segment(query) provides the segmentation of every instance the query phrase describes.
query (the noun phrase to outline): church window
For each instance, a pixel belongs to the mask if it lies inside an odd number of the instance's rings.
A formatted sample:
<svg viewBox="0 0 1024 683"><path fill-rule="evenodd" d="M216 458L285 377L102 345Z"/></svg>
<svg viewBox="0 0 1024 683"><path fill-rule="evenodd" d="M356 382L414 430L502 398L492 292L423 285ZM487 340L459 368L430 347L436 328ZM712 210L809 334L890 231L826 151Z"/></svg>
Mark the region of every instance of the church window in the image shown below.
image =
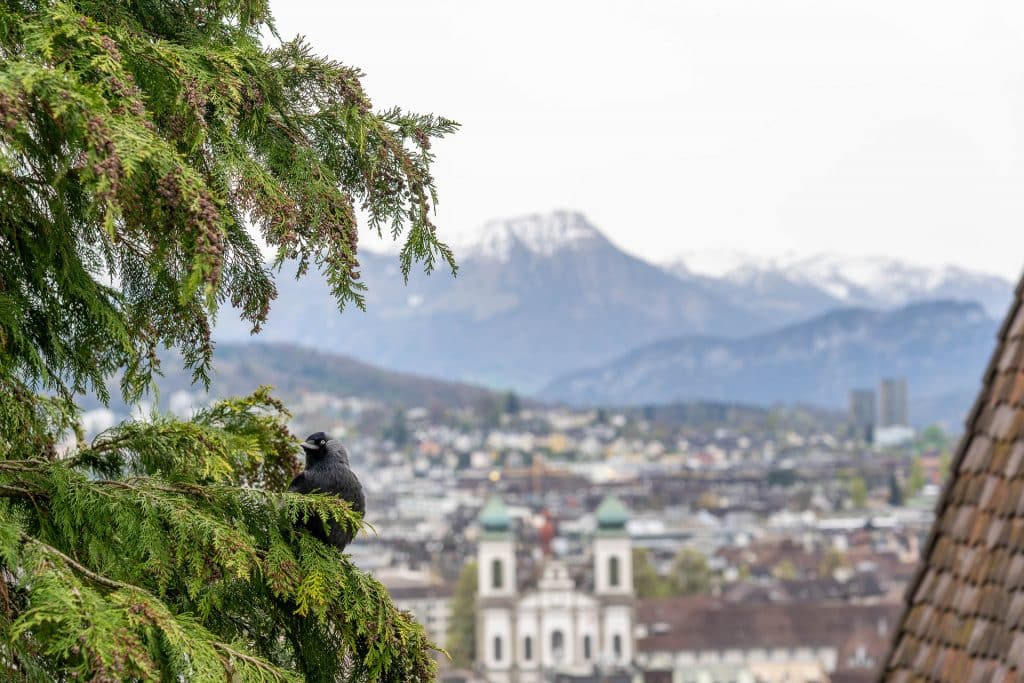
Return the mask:
<svg viewBox="0 0 1024 683"><path fill-rule="evenodd" d="M557 660L561 660L564 653L564 633L560 630L554 630L551 635L551 649L553 658Z"/></svg>
<svg viewBox="0 0 1024 683"><path fill-rule="evenodd" d="M591 659L591 637L587 634L583 639L583 657L586 661Z"/></svg>
<svg viewBox="0 0 1024 683"><path fill-rule="evenodd" d="M524 640L524 661L532 661L532 639L530 636L526 636Z"/></svg>
<svg viewBox="0 0 1024 683"><path fill-rule="evenodd" d="M612 587L618 587L620 584L620 567L619 558L616 556L612 556L609 560L609 585Z"/></svg>
<svg viewBox="0 0 1024 683"><path fill-rule="evenodd" d="M500 662L502 659L502 640L500 636L494 638L493 643L493 657L495 662Z"/></svg>
<svg viewBox="0 0 1024 683"><path fill-rule="evenodd" d="M491 565L491 583L493 589L498 590L503 587L503 569L501 559L493 559Z"/></svg>
<svg viewBox="0 0 1024 683"><path fill-rule="evenodd" d="M613 651L616 658L618 659L622 657L622 640L620 635L616 634L613 638Z"/></svg>

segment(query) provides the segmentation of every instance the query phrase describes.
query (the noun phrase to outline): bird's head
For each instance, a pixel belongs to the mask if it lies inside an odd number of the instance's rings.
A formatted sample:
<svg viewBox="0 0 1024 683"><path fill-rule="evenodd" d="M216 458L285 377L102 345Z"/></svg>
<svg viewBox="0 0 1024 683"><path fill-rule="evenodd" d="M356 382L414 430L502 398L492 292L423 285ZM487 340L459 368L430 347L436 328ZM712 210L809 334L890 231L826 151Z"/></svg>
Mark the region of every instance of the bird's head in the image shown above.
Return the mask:
<svg viewBox="0 0 1024 683"><path fill-rule="evenodd" d="M317 432L307 437L305 441L300 444L306 455L307 467L312 464L331 459L336 459L347 465L349 464L348 453L340 441L332 438L323 432Z"/></svg>

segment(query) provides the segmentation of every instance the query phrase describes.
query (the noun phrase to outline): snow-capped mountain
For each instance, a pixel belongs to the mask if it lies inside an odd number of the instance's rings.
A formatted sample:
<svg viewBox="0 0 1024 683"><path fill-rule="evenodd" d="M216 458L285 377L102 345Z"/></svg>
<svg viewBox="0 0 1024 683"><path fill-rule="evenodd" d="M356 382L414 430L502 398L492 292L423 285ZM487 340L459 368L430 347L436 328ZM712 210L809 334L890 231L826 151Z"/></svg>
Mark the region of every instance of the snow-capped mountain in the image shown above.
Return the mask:
<svg viewBox="0 0 1024 683"><path fill-rule="evenodd" d="M519 252L545 257L550 257L561 251L581 250L590 247L607 245L608 241L581 213L561 210L546 214L534 214L502 220L493 220L486 223L471 236L465 237L454 245L455 250L464 258L482 259L503 262L508 262Z"/></svg>
<svg viewBox="0 0 1024 683"><path fill-rule="evenodd" d="M453 245L460 269L456 279L441 269L429 276L414 272L405 286L395 256L360 251L362 279L368 286L366 313L351 308L343 316L332 315L336 307L321 279L314 276L297 282L286 275L276 278L280 296L260 339L296 343L352 356L384 367L529 391L539 387L561 372L602 362L641 344L680 334L738 334L770 325L769 316L754 315L693 282L682 281L657 267L620 250L580 213L563 211L490 222L475 231L473 239ZM217 335L227 342L246 338L248 330L224 314Z"/></svg>
<svg viewBox="0 0 1024 683"><path fill-rule="evenodd" d="M604 365L634 349L672 338L743 339L852 304L890 310L901 303L938 298L981 301L998 320L1012 289L1006 280L956 269L923 269L884 259L855 260L827 257L757 260L726 254L691 256L671 272L620 250L580 213L561 211L490 221L453 246L460 266L456 279L442 269L429 276L414 271L407 285L402 280L396 255L360 250L360 269L368 288L366 313L351 307L339 316L324 280L315 273L297 282L287 271L277 277L279 299L259 340L300 345L351 356L390 369L531 392L568 373ZM737 379L737 390L786 402L805 395L783 380L760 385L757 375ZM216 332L219 341L249 340L248 329L224 309ZM626 382L594 388L591 396L623 403L643 394ZM876 327L875 348L884 349L905 333L897 325ZM849 388L843 376L831 384L817 375L830 400L841 400ZM712 368L716 362L728 363L733 356L717 353L699 357ZM910 346L897 346L891 358L915 352ZM786 370L802 377L799 363ZM677 376L666 366L664 381ZM745 352L755 356L760 349L756 344ZM984 343L963 350L975 354ZM961 368L977 359L964 357ZM655 370L651 387L661 381Z"/></svg>
<svg viewBox="0 0 1024 683"><path fill-rule="evenodd" d="M1002 277L951 266L923 266L910 264L882 256L844 256L825 254L771 258L755 257L736 252L697 252L683 255L665 265L666 270L685 280L698 281L731 301L750 301L793 320L807 317L837 306L860 306L889 309L920 301L947 299L980 302L992 317L1002 317L1009 303L1013 285Z"/></svg>

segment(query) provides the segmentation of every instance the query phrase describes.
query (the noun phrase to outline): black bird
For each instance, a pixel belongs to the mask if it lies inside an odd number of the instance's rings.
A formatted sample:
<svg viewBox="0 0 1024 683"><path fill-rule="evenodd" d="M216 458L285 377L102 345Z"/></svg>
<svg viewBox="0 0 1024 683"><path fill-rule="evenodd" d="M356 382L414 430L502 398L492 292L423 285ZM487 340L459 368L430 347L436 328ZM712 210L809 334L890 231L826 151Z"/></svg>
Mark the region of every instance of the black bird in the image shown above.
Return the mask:
<svg viewBox="0 0 1024 683"><path fill-rule="evenodd" d="M361 484L350 468L348 453L340 441L331 438L322 431L311 435L301 444L306 456L306 469L294 478L288 490L297 493L323 493L337 496L349 502L353 510L362 515L365 511L365 499ZM330 522L326 531L322 519L312 515L305 525L312 534L325 543L343 550L355 535L346 525L336 522Z"/></svg>

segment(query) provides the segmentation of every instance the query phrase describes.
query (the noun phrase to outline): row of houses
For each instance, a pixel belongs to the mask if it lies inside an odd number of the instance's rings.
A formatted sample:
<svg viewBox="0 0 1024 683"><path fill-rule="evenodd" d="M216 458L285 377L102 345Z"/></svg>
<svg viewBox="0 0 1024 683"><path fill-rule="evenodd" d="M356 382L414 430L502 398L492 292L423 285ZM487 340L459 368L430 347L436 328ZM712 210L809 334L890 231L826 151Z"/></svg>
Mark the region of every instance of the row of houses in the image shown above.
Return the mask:
<svg viewBox="0 0 1024 683"><path fill-rule="evenodd" d="M767 591L759 596L704 595L663 599L639 599L634 595L631 539L626 527L631 513L617 498L607 497L597 508L584 575L577 563L546 553L529 577L520 576L521 538L517 537L510 510L499 498L491 498L478 516L476 637L477 663L473 671L447 671L443 677L449 682L487 681L497 683L585 683L605 681L628 683L867 683L877 671L900 611L899 603L882 592L852 585L831 593L828 586L806 595L783 582L773 583L786 597ZM443 637L448 622L443 607L451 591L439 586L404 586L392 578L392 595L400 606L412 610L436 637ZM871 599L850 601L850 591L865 590Z"/></svg>

